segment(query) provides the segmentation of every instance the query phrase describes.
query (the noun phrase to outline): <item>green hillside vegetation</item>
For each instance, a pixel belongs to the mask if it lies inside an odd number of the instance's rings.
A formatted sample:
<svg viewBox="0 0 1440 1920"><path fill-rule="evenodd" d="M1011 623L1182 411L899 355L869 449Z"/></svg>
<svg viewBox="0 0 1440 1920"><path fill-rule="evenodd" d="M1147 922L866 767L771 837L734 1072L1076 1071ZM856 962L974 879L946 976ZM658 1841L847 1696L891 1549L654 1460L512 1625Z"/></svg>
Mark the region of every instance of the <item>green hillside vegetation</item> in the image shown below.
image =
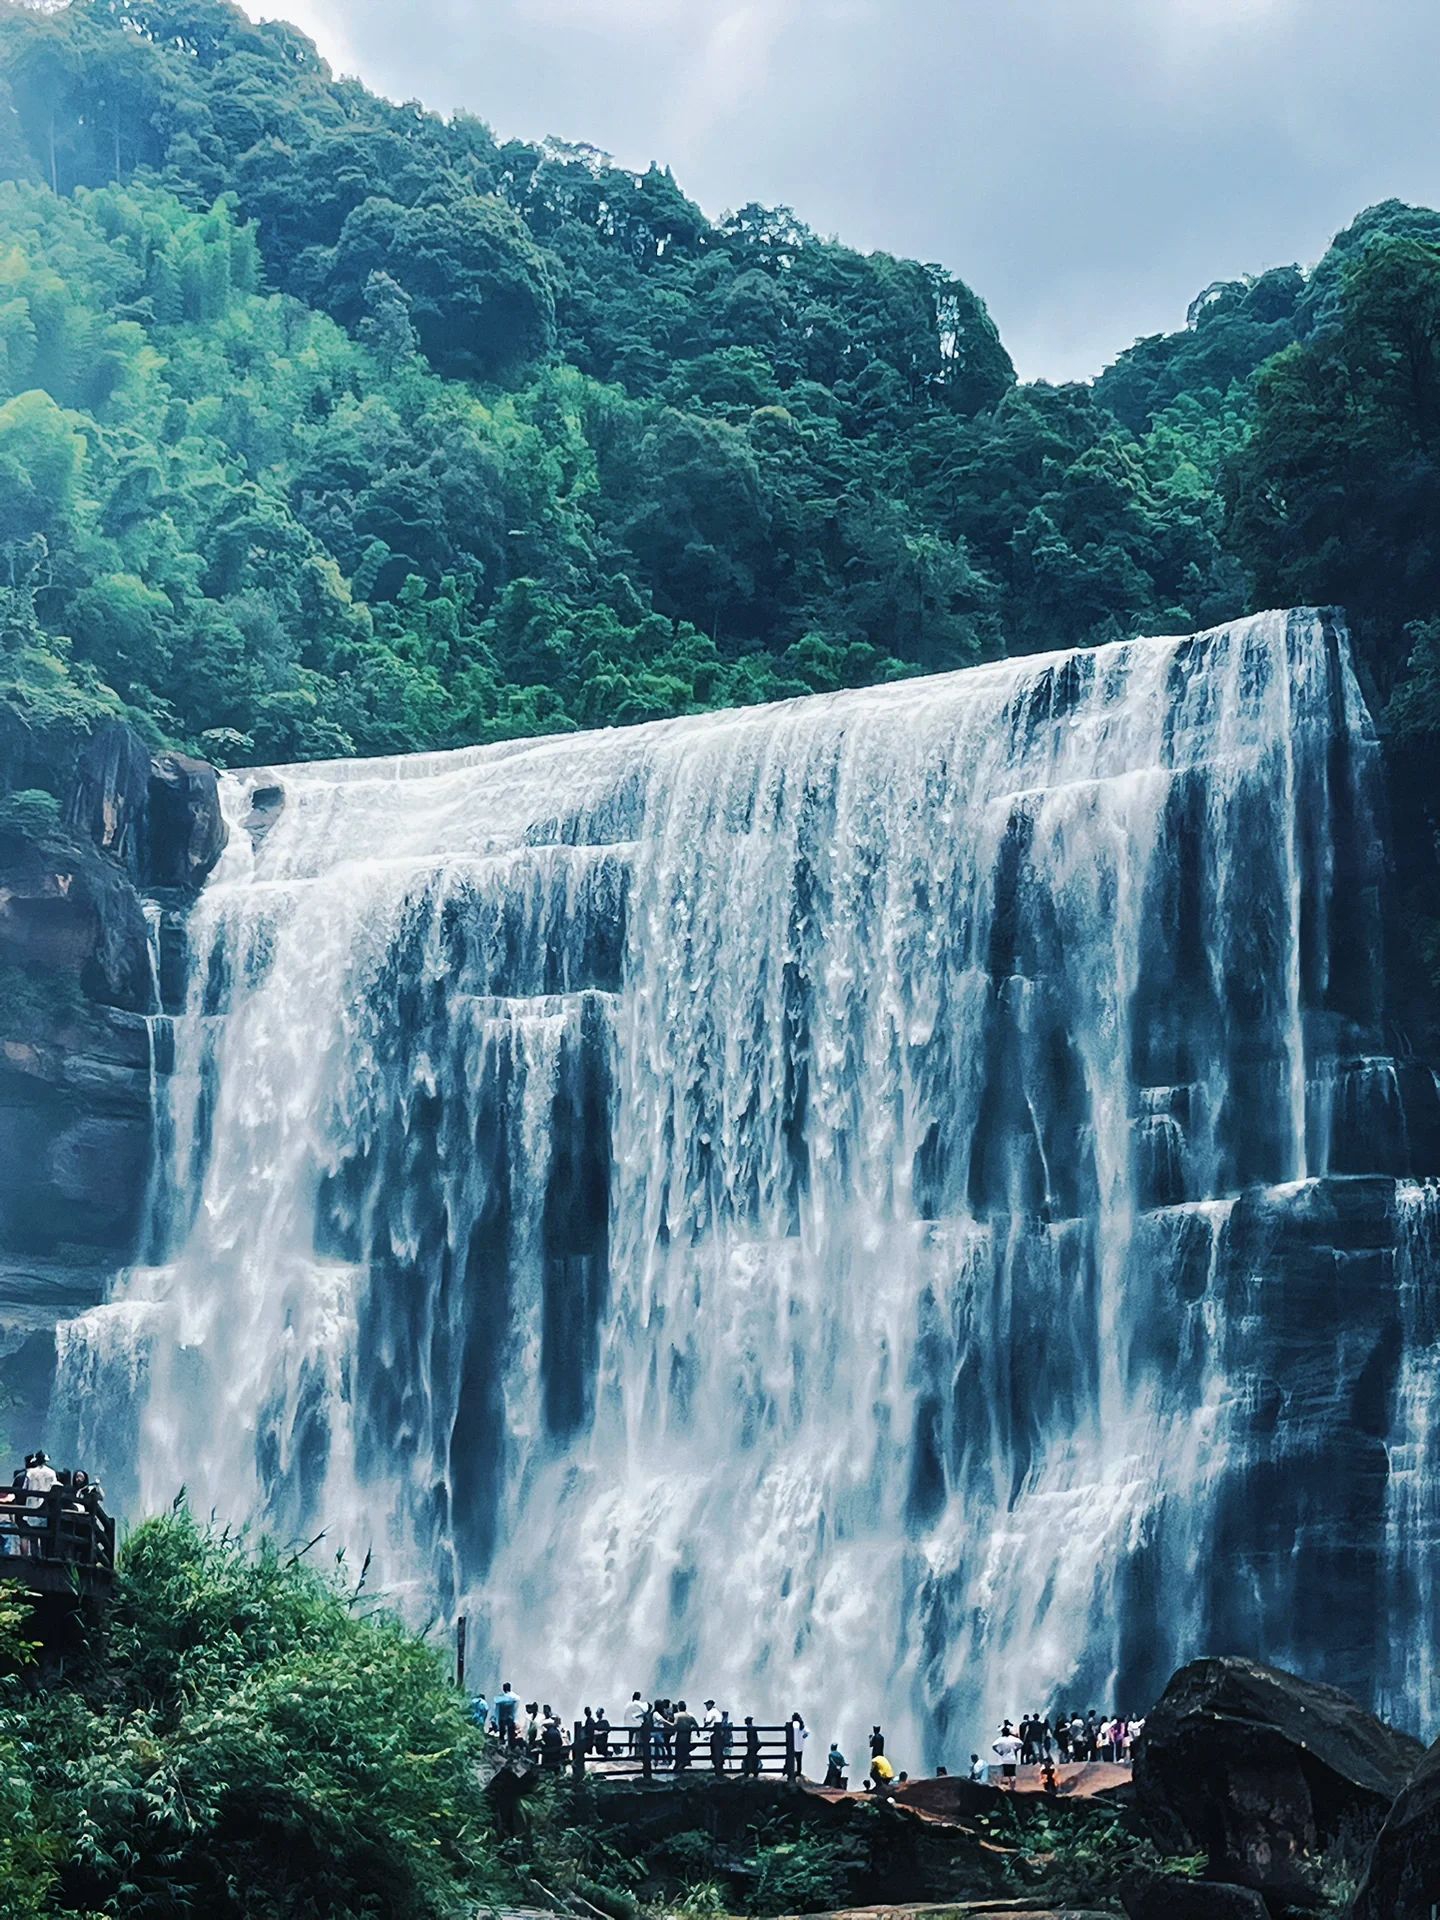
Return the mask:
<svg viewBox="0 0 1440 1920"><path fill-rule="evenodd" d="M1440 693L1434 437L1440 362L1440 215L1391 203L1364 214L1308 276L1293 267L1205 290L1181 333L1138 342L1093 386L1021 385L979 297L944 269L822 241L788 210L749 206L715 224L659 166L637 177L588 148L497 141L479 120L393 105L330 73L303 35L213 0L76 0L61 12L0 12L0 681L33 730L65 729L123 705L152 733L230 761L402 750L652 717L962 665L983 657L1207 624L1272 599L1344 599L1355 617L1381 692L1408 727L1432 726Z"/></svg>
<svg viewBox="0 0 1440 1920"><path fill-rule="evenodd" d="M517 1886L494 1846L476 1764L483 1741L433 1651L370 1601L361 1582L196 1524L183 1509L138 1527L127 1542L104 1635L61 1686L27 1687L27 1606L7 1598L0 1607L0 1658L13 1672L0 1683L0 1917L27 1920L43 1912L165 1920L170 1916L403 1915L422 1920L490 1906Z"/></svg>

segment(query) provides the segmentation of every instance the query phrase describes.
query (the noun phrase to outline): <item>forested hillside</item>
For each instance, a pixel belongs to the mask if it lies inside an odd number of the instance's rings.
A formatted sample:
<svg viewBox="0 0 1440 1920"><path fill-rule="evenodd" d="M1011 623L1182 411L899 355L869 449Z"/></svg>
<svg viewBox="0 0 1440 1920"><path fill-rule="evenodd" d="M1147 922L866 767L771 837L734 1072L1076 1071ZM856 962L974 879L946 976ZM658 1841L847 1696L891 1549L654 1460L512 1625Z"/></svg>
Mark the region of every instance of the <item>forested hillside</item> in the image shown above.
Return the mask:
<svg viewBox="0 0 1440 1920"><path fill-rule="evenodd" d="M610 723L953 666L991 655L1202 625L1273 600L1342 600L1391 721L1429 733L1440 708L1440 484L1440 215L1390 202L1361 215L1309 276L1293 267L1204 290L1180 333L1141 341L1091 386L1021 385L980 298L948 270L820 240L789 209L748 206L712 224L660 166L636 177L589 148L497 141L480 120L393 105L330 73L303 35L214 0L77 0L64 10L0 12L0 557L4 697L25 723L21 746L123 704L149 732L227 760L387 751Z"/></svg>

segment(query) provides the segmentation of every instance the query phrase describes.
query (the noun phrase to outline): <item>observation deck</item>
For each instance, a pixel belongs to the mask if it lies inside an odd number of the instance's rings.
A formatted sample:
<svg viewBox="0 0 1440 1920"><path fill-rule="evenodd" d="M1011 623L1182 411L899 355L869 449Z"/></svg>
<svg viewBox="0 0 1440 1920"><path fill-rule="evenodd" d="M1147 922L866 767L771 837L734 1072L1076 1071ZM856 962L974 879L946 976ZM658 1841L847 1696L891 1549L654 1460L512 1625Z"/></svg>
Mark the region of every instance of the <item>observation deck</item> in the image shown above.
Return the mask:
<svg viewBox="0 0 1440 1920"><path fill-rule="evenodd" d="M0 1505L0 1580L17 1583L40 1595L106 1595L114 1580L116 1521L108 1513L71 1509L43 1496L18 1494Z"/></svg>

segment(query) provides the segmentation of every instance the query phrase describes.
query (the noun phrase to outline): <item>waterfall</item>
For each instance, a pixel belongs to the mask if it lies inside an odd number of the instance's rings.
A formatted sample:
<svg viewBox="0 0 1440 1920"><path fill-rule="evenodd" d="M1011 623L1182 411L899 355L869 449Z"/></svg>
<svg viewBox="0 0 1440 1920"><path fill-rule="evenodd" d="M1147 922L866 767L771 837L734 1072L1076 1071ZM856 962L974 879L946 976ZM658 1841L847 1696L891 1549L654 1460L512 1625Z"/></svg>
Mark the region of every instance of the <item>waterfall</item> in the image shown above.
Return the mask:
<svg viewBox="0 0 1440 1920"><path fill-rule="evenodd" d="M761 708L447 753L261 770L226 777L230 846L190 915L188 997L176 1013L148 1264L60 1334L59 1404L90 1458L127 1453L131 1501L153 1509L187 1486L196 1505L375 1555L379 1576L417 1617L467 1612L481 1671L576 1710L653 1687L772 1717L795 1708L853 1741L883 1717L895 1752L958 1764L1000 1716L1048 1703L1137 1707L1226 1618L1262 1652L1284 1596L1234 1586L1223 1493L1243 1461L1258 1397L1255 1202L1308 1220L1331 1187L1332 1111L1357 1116L1344 1063L1378 1059L1378 853L1369 797L1374 744L1340 631L1320 615L1271 613L1197 636L1135 641Z"/></svg>

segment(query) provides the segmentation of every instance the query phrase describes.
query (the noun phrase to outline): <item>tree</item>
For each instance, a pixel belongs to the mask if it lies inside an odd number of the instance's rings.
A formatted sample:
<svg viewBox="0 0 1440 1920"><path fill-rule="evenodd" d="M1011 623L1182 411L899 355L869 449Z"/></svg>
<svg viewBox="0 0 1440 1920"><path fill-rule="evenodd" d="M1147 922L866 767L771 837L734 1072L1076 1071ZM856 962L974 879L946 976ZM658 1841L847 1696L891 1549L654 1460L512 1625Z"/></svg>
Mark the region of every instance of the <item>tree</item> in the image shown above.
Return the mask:
<svg viewBox="0 0 1440 1920"><path fill-rule="evenodd" d="M1382 689L1392 687L1409 650L1405 627L1435 610L1440 572L1440 245L1385 234L1351 262L1346 271L1339 326L1286 350L1264 368L1257 383L1256 429L1229 471L1229 532L1262 601L1339 601L1350 609Z"/></svg>
<svg viewBox="0 0 1440 1920"><path fill-rule="evenodd" d="M338 317L353 325L363 317L366 287L372 274L386 272L410 300L414 328L428 360L442 373L480 378L501 377L546 354L554 340L555 290L548 264L515 214L494 197L468 195L426 206L406 209L389 200L370 199L348 216L341 231L328 281L329 298Z"/></svg>

